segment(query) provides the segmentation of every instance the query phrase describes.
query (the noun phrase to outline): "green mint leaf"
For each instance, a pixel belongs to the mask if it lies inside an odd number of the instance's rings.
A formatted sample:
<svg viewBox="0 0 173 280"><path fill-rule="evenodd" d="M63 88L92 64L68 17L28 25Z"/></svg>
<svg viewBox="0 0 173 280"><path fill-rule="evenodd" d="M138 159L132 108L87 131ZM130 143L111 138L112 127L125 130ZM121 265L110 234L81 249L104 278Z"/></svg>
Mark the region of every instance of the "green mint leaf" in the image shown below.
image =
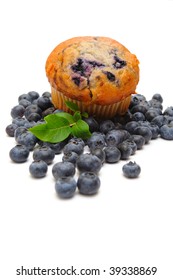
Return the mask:
<svg viewBox="0 0 173 280"><path fill-rule="evenodd" d="M60 112L55 115L57 115L64 118L68 120L70 124L73 124L74 122L73 116L71 114L64 112Z"/></svg>
<svg viewBox="0 0 173 280"><path fill-rule="evenodd" d="M78 111L76 111L73 116L74 121L76 122L81 119L81 113Z"/></svg>
<svg viewBox="0 0 173 280"><path fill-rule="evenodd" d="M71 133L71 128L68 120L63 117L58 116L58 114L52 114L50 115L49 115L44 118L46 122L45 124L41 124L33 127L29 129L37 138L43 141L54 143L60 142L67 138Z"/></svg>
<svg viewBox="0 0 173 280"><path fill-rule="evenodd" d="M77 104L70 101L65 101L65 103L68 108L74 112L79 111L79 108Z"/></svg>
<svg viewBox="0 0 173 280"><path fill-rule="evenodd" d="M80 115L82 115L82 117L88 118L88 113L86 112L84 112Z"/></svg>
<svg viewBox="0 0 173 280"><path fill-rule="evenodd" d="M73 136L75 136L79 138L86 139L90 137L91 135L91 133L90 133L88 124L84 121L80 119L75 123L77 124L75 124L71 127Z"/></svg>

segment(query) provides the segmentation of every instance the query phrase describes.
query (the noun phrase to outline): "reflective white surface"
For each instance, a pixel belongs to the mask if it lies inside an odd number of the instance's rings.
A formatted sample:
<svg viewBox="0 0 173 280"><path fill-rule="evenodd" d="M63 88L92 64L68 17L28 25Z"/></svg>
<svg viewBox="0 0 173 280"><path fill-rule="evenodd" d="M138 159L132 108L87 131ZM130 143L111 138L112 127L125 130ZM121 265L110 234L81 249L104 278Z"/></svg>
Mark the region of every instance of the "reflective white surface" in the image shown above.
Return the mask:
<svg viewBox="0 0 173 280"><path fill-rule="evenodd" d="M77 268L97 268L108 271L101 274L100 279L115 279L108 272L110 266L154 266L158 268L157 276L140 276L135 279L172 279L172 268L173 234L172 220L173 206L172 200L173 190L172 177L173 141L167 141L159 139L152 141L129 159L140 164L142 170L139 178L134 180L126 179L122 174L122 165L126 162L122 161L116 164L105 164L100 173L101 185L99 194L93 197L86 197L78 194L71 200L61 200L55 195L54 182L51 172L52 164L45 179L35 180L30 177L28 167L32 160L32 153L25 164L15 164L11 162L8 155L9 151L15 144L14 139L6 136L5 127L11 122L10 111L13 106L17 104L17 99L20 94L35 90L41 94L50 89L45 73L44 67L47 56L58 43L71 37L83 35L95 35L112 37L126 46L131 52L135 53L140 61L140 80L137 91L150 99L155 92L161 93L164 99L163 107L173 106L172 68L173 62L173 42L171 37L173 22L173 1L82 1L77 0L69 1L17 1L6 1L0 4L1 48L0 54L1 98L1 142L0 146L1 164L1 181L0 194L1 236L2 272L3 279L19 279L16 275L16 269L23 265L27 268L37 267L52 268L57 266L64 268L73 265ZM81 276L68 276L68 279L81 279ZM61 156L56 156L54 163L61 160ZM46 276L45 279L55 279L55 276ZM118 279L127 279L119 274ZM98 279L93 276L87 279ZM37 275L31 279L38 279Z"/></svg>

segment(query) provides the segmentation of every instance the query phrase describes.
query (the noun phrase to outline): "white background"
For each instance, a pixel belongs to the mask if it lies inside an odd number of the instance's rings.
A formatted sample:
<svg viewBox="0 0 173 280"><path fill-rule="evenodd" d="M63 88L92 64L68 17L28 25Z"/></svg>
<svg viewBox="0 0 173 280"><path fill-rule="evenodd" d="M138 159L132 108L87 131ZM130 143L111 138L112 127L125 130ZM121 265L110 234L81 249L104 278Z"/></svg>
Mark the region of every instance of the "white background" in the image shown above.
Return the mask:
<svg viewBox="0 0 173 280"><path fill-rule="evenodd" d="M39 279L39 276L16 276L16 269L21 267L30 268L36 267L47 268L68 268L72 265L77 268L99 268L102 276L41 276L40 279L142 279L173 280L172 266L173 256L173 229L172 225L173 203L173 182L172 178L173 170L173 142L159 139L152 141L130 159L136 161L142 168L140 177L134 180L130 180L123 177L122 170L123 161L112 165L105 164L100 173L101 185L99 194L93 197L85 197L78 194L71 200L61 200L56 196L50 165L47 177L40 180L33 180L29 174L28 167L32 160L32 153L26 164L13 164L9 158L9 151L15 144L14 139L6 136L5 127L11 122L10 111L13 106L17 104L18 96L34 89L41 94L50 89L45 73L45 62L49 54L56 45L62 41L75 36L86 35L92 35L112 37L126 46L131 52L136 54L140 62L140 81L137 89L138 93L144 94L149 101L155 92L161 93L164 99L164 108L173 105L172 69L173 61L173 42L172 38L173 18L173 1L90 1L68 0L58 1L53 0L31 1L1 1L0 8L0 34L1 38L0 51L1 106L0 110L1 126L1 141L0 145L1 169L0 200L0 221L1 225L0 234L0 250L1 258L0 278L4 280L25 279ZM149 267L156 266L159 270L155 276L109 276L109 270L110 266L142 266ZM54 163L62 158L55 157Z"/></svg>

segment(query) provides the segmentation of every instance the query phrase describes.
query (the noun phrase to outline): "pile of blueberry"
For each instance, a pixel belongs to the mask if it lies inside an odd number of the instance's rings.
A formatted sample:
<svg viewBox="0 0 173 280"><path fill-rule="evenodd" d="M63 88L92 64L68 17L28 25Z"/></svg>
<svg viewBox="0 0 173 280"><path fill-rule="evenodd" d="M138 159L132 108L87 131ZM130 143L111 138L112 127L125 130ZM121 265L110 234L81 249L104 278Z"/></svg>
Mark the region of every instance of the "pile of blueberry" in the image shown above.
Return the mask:
<svg viewBox="0 0 173 280"><path fill-rule="evenodd" d="M126 114L122 116L116 116L110 120L98 120L91 116L83 119L88 123L92 136L87 140L83 140L75 137L71 137L59 143L54 144L42 141L36 138L28 129L40 123L44 123L44 117L50 114L58 113L60 111L55 109L51 102L51 93L45 92L40 96L36 91L32 91L25 94L20 95L18 99L18 104L11 109L12 123L6 127L6 132L8 136L15 138L16 146L10 150L9 155L12 161L18 163L26 162L31 151L33 160L29 166L29 171L32 176L36 178L41 178L47 175L48 165L52 164L57 154L62 154L62 161L53 164L52 170L52 174L55 180L55 189L59 197L64 198L69 198L73 196L78 188L79 193L86 195L92 195L97 193L100 187L99 171L105 163L115 163L121 160L128 160L130 156L134 155L136 151L142 149L143 146L151 140L160 137L167 140L173 140L173 105L163 110L163 97L159 94L154 94L151 100L147 101L143 95L138 94L132 95L130 106ZM135 162L130 161L122 166L122 171L125 177L130 178L135 178L139 176L141 169L139 165ZM78 169L78 179L73 178Z"/></svg>

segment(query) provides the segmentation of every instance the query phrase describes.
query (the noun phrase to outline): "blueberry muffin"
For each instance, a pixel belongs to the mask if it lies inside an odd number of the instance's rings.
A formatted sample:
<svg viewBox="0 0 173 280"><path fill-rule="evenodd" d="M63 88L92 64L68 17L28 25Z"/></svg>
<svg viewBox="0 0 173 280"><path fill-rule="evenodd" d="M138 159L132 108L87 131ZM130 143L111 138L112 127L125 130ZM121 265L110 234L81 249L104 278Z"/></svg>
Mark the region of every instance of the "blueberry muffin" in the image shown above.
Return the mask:
<svg viewBox="0 0 173 280"><path fill-rule="evenodd" d="M105 37L98 37L85 36L81 37L75 37L67 40L59 44L49 55L46 62L46 74L51 85L52 101L55 107L65 111L69 111L65 103L66 100L71 101L78 104L80 110L100 118L110 118L116 114L123 114L127 111L131 98L131 94L134 94L139 80L139 62L136 56L121 44L113 39Z"/></svg>

